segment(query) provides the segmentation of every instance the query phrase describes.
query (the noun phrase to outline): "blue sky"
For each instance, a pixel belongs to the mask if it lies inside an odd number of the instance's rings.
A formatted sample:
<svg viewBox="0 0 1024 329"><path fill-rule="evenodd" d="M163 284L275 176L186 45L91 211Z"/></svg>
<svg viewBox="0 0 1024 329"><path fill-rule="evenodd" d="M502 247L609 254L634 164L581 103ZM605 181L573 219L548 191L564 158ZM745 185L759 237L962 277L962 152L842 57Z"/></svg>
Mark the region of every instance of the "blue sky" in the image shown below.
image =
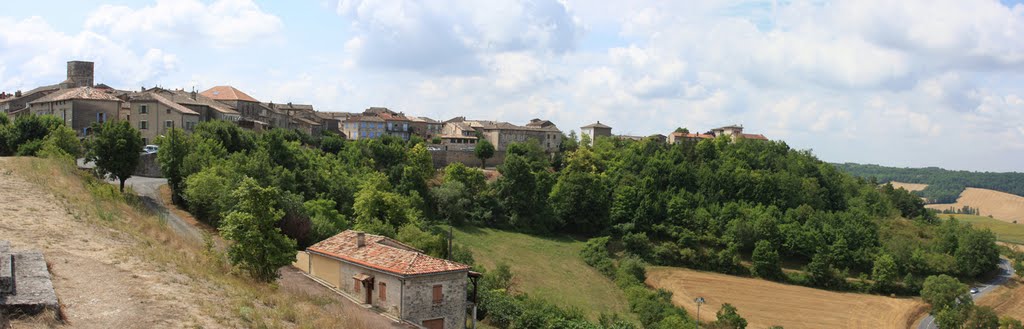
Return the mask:
<svg viewBox="0 0 1024 329"><path fill-rule="evenodd" d="M361 0L265 1L241 0L41 1L5 3L0 24L0 91L24 90L62 80L67 59L96 60L97 81L125 89L155 86L201 90L228 83L264 101L313 103L320 110L357 111L374 105L444 120L456 116L524 123L535 116L550 119L566 132L597 120L615 127L613 133L642 135L668 132L679 126L700 131L735 123L799 149L811 149L824 161L998 171L1024 171L1024 96L1021 89L1024 66L1024 6L1018 1L878 1L744 1L740 0L615 2L570 0L490 1L446 0L427 1Z"/></svg>

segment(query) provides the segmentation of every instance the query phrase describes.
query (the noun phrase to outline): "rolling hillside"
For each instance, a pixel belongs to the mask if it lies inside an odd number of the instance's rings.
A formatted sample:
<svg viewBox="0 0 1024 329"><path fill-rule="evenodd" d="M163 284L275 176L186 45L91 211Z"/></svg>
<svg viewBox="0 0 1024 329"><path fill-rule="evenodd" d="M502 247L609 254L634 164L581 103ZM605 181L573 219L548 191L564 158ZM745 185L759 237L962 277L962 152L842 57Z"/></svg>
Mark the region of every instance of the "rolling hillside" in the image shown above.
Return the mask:
<svg viewBox="0 0 1024 329"><path fill-rule="evenodd" d="M902 188L912 192L917 191L922 191L929 186L926 184L909 183L893 181L889 183L891 183L894 188Z"/></svg>
<svg viewBox="0 0 1024 329"><path fill-rule="evenodd" d="M554 239L492 229L463 228L455 230L455 241L470 248L476 262L490 269L501 263L509 265L515 277L517 290L545 299L563 307L578 307L592 320L596 320L601 313L617 313L632 319L625 296L613 282L583 262L579 254L585 242L564 238Z"/></svg>
<svg viewBox="0 0 1024 329"><path fill-rule="evenodd" d="M946 215L944 214L939 217L945 219L951 216L960 221L968 223L976 227L990 229L995 234L998 241L1017 244L1024 244L1024 224L1015 224L983 216L967 215Z"/></svg>
<svg viewBox="0 0 1024 329"><path fill-rule="evenodd" d="M975 208L979 208L981 216L991 216L996 219L1012 223L1015 222L1024 224L1024 197L1007 193L992 190L976 188L967 188L960 196L955 203L943 204L930 204L925 207L938 210L943 210L951 208L960 208L966 205Z"/></svg>
<svg viewBox="0 0 1024 329"><path fill-rule="evenodd" d="M922 168L905 168L887 167L869 164L843 163L834 165L841 170L856 176L875 180L879 183L896 181L906 183L925 184L929 186L918 192L919 195L936 203L953 203L967 187L971 187L989 189L1017 195L1024 195L1024 173L1012 172L1001 173L989 172L954 171L934 167Z"/></svg>

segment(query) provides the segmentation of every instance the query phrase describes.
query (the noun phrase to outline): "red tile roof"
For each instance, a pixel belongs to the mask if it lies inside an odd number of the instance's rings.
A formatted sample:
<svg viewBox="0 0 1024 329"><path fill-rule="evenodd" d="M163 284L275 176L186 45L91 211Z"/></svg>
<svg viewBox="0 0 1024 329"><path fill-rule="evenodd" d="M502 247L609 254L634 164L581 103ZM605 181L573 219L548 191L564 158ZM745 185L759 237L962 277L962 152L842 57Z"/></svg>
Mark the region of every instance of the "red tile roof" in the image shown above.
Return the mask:
<svg viewBox="0 0 1024 329"><path fill-rule="evenodd" d="M323 254L332 257L348 262L391 273L405 276L460 271L469 271L469 266L451 261L437 258L427 255L416 249L393 239L378 235L365 234L365 243L364 247L358 247L356 241L357 231L347 230L334 236L308 247L307 251Z"/></svg>
<svg viewBox="0 0 1024 329"><path fill-rule="evenodd" d="M760 134L742 134L742 137L747 139L764 140L769 140L764 135Z"/></svg>
<svg viewBox="0 0 1024 329"><path fill-rule="evenodd" d="M254 98L243 92L231 86L217 86L201 92L202 95L215 100L235 101L240 100L240 101L259 102Z"/></svg>

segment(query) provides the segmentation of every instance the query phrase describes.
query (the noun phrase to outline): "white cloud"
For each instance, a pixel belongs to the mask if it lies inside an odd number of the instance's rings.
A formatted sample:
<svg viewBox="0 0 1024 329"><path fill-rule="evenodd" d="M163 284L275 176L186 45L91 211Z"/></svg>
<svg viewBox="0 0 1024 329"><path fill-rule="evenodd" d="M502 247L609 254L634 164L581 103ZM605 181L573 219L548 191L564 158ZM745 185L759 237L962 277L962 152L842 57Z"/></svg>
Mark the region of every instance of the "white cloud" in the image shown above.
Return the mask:
<svg viewBox="0 0 1024 329"><path fill-rule="evenodd" d="M5 26L0 32L0 60L11 72L0 81L0 90L19 89L30 89L38 86L56 83L64 80L66 71L65 62L69 60L92 60L105 67L97 68L96 83L110 83L114 80L120 84L134 85L148 82L152 83L178 67L179 62L176 56L157 48L148 48L144 54L137 53L134 48L115 41L106 36L89 31L84 31L74 35L70 35L57 31L40 17L31 17L20 20L0 17L0 25Z"/></svg>
<svg viewBox="0 0 1024 329"><path fill-rule="evenodd" d="M406 0L378 1L340 0L335 10L342 16L352 20L352 27L358 33L348 41L346 46L357 62L363 65L447 74L475 74L484 69L487 55L514 52L530 51L542 54L560 54L574 49L581 34L580 26L563 5L555 0L521 1L490 1L486 2L459 0L425 2Z"/></svg>
<svg viewBox="0 0 1024 329"><path fill-rule="evenodd" d="M108 34L119 39L129 39L145 44L170 40L192 44L199 42L217 48L242 46L254 42L263 42L276 37L283 27L282 21L276 16L267 13L250 0L218 0L208 4L195 0L158 0L155 4L137 9L125 6L103 5L89 16L85 24L88 29Z"/></svg>

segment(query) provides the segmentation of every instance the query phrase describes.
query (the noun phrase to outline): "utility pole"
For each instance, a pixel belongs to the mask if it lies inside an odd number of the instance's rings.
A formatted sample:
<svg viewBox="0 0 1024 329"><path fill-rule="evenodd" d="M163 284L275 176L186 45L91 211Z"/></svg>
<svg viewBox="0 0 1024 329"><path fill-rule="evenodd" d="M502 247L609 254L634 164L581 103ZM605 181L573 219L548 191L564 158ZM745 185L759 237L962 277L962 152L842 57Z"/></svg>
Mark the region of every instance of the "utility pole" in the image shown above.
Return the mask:
<svg viewBox="0 0 1024 329"><path fill-rule="evenodd" d="M696 328L699 329L700 311L700 309L701 305L705 303L705 299L702 297L698 297L694 300L697 305L697 316L695 321L696 323Z"/></svg>

